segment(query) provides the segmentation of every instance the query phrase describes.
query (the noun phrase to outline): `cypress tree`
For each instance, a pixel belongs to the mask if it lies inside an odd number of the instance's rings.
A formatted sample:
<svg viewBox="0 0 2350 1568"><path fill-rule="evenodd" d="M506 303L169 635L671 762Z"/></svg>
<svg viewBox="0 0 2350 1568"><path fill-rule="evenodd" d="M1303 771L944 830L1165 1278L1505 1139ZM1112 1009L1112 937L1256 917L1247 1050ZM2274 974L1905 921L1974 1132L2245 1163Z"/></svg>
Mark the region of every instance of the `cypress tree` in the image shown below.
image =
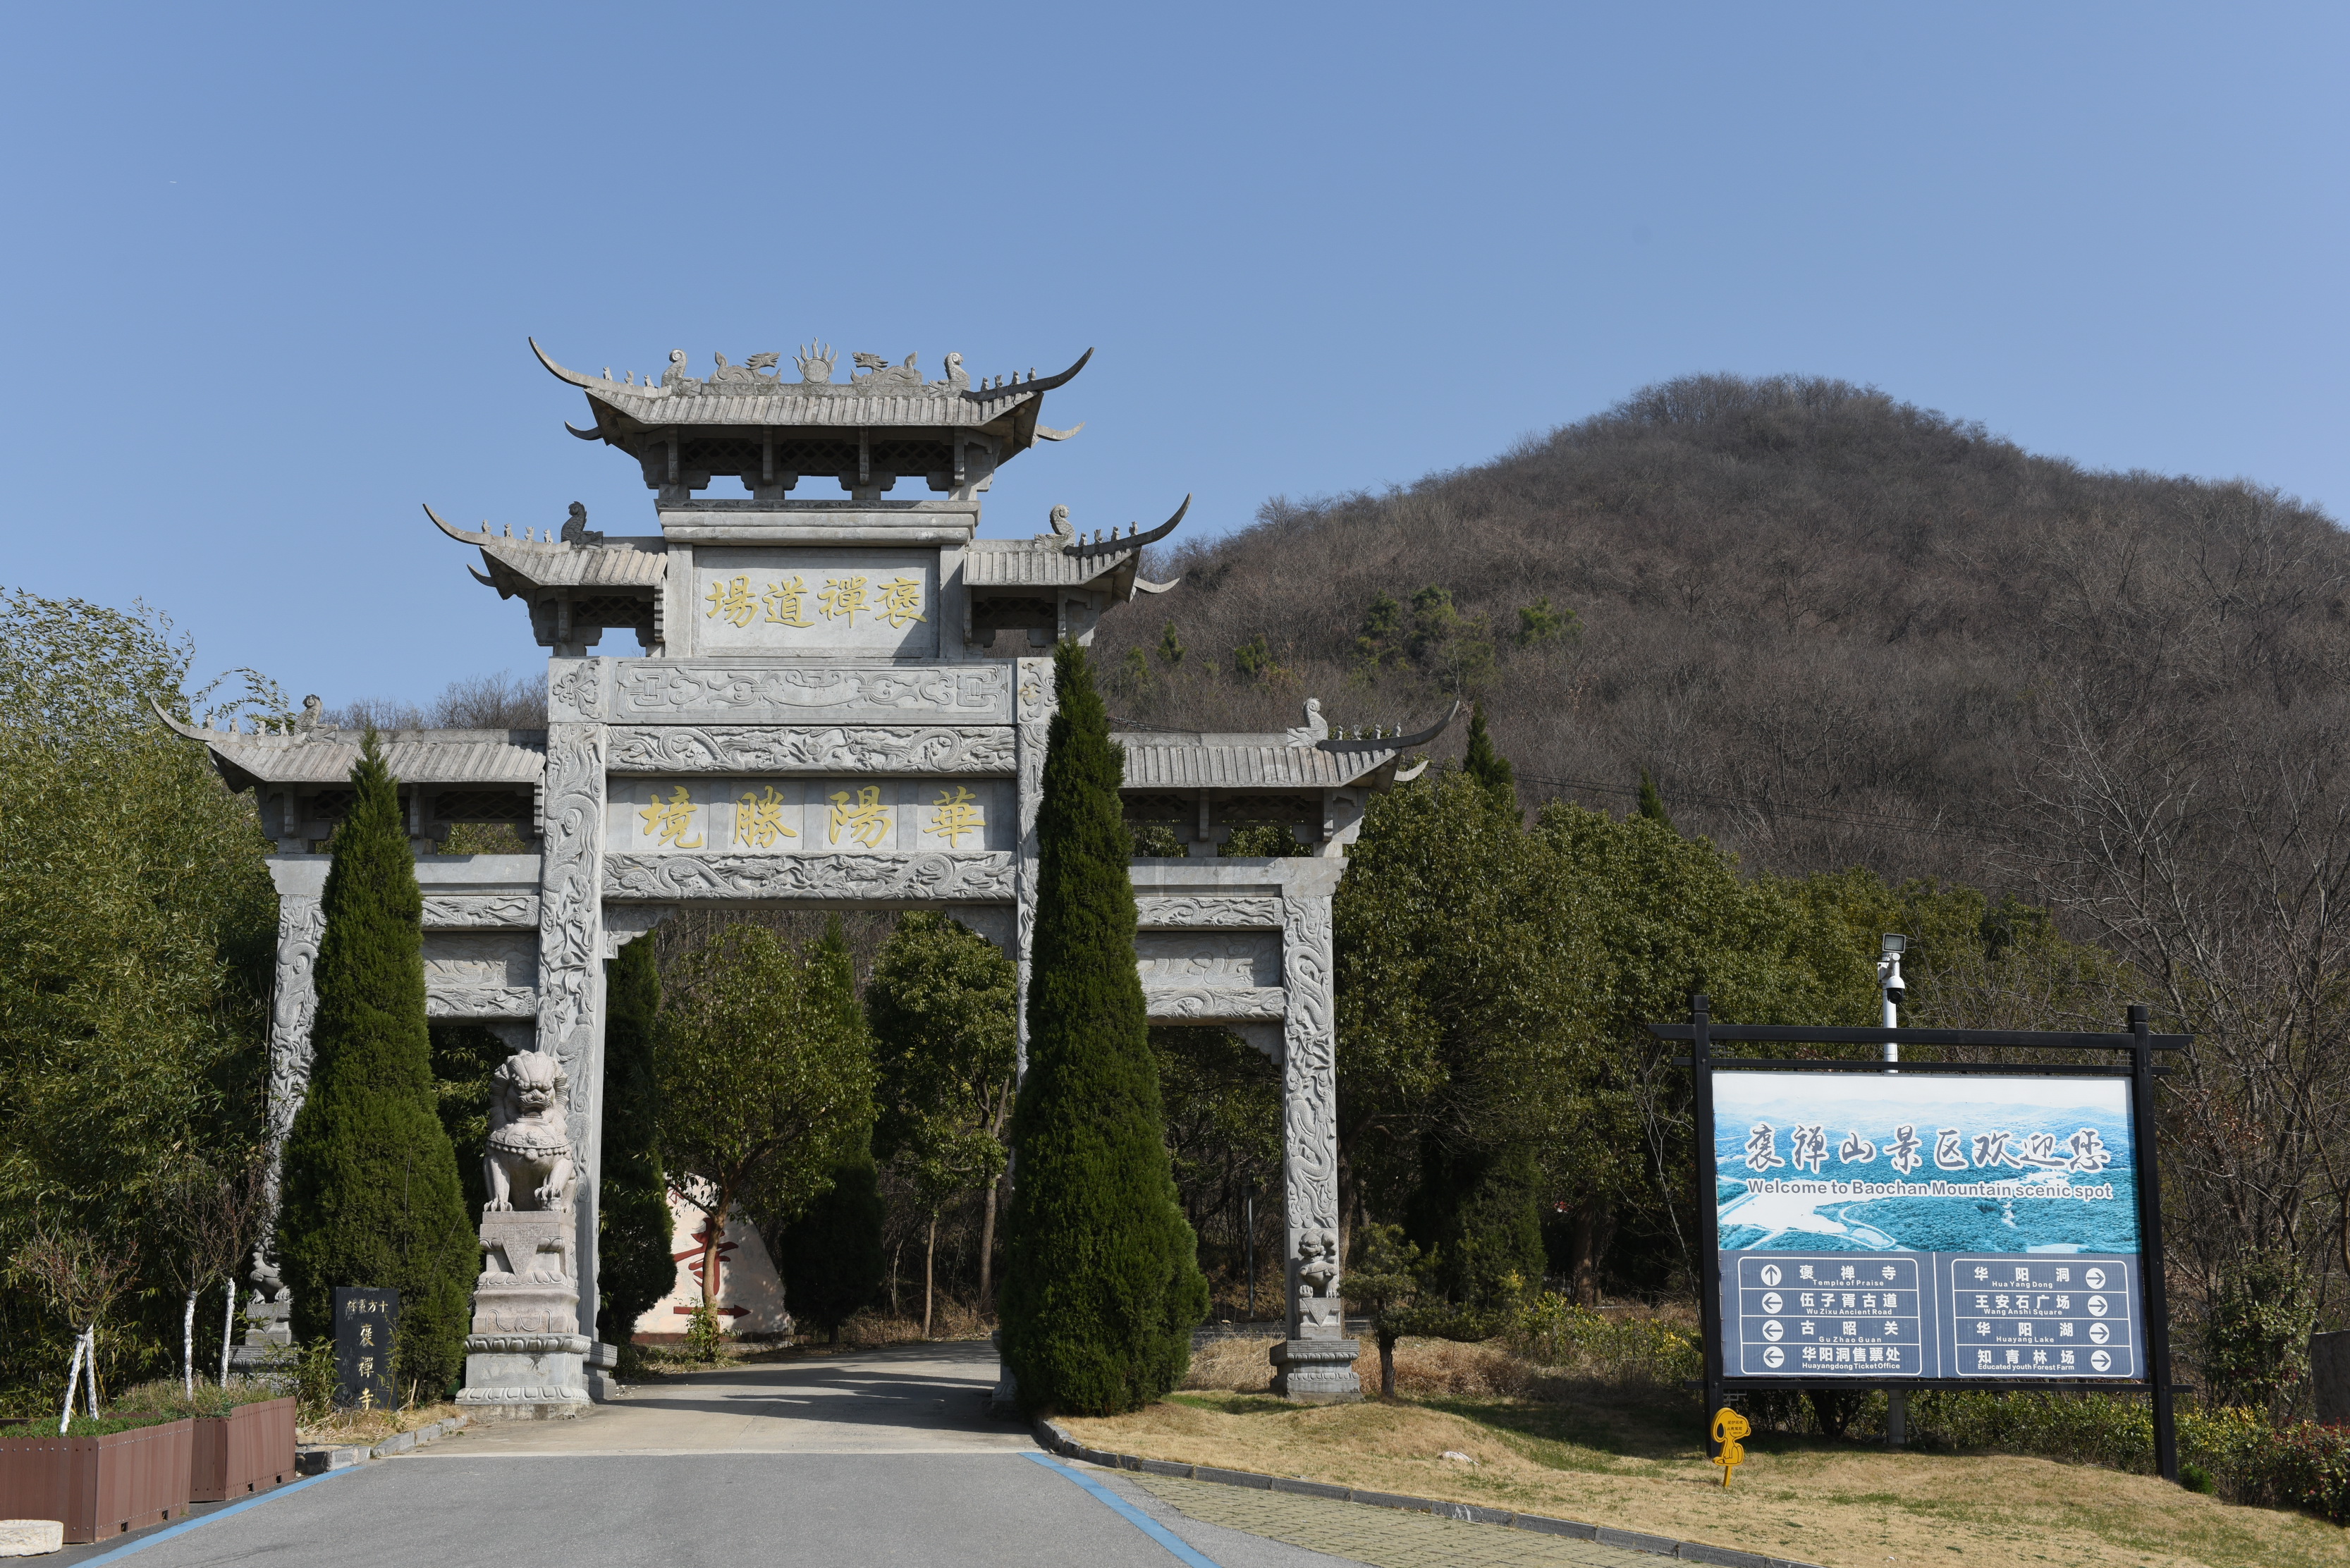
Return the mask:
<svg viewBox="0 0 2350 1568"><path fill-rule="evenodd" d="M1513 764L1496 750L1489 735L1481 701L1473 704L1463 770L1502 807L1516 816L1519 813Z"/></svg>
<svg viewBox="0 0 2350 1568"><path fill-rule="evenodd" d="M1641 772L1638 801L1638 815L1646 819L1659 823L1669 830L1677 831L1668 813L1659 790L1651 774L1645 766Z"/></svg>
<svg viewBox="0 0 2350 1568"><path fill-rule="evenodd" d="M851 1153L830 1169L830 1189L812 1202L802 1216L781 1230L771 1249L785 1285L786 1304L798 1324L822 1330L837 1344L841 1325L858 1311L873 1303L879 1292L887 1262L883 1234L886 1210L878 1189L878 1170L869 1147L869 1132L858 1138Z"/></svg>
<svg viewBox="0 0 2350 1568"><path fill-rule="evenodd" d="M771 1249L785 1284L786 1303L795 1319L824 1330L836 1344L842 1323L875 1300L887 1265L882 1232L886 1216L871 1148L870 1107L864 1127L853 1137L847 1153L829 1169L829 1187L772 1238ZM855 992L855 967L838 916L828 917L823 934L808 956L813 1003L829 1014L844 1036L864 1037L868 1030Z"/></svg>
<svg viewBox="0 0 2350 1568"><path fill-rule="evenodd" d="M658 1151L652 1041L661 992L652 940L642 937L625 945L608 969L603 1169L599 1184L598 1337L607 1344L629 1344L637 1321L669 1292L676 1279L671 1222Z"/></svg>
<svg viewBox="0 0 2350 1568"><path fill-rule="evenodd" d="M1129 1410L1170 1390L1188 1368L1191 1331L1207 1312L1207 1285L1197 1265L1195 1239L1179 1204L1164 1139L1159 1085L1133 951L1136 917L1118 794L1123 767L1082 648L1065 640L1055 652L1058 711L1050 726L1038 826L1040 858L1028 1002L1029 1059L1012 1122L1016 1161L1001 1306L1003 1352L1027 1410L1097 1415Z"/></svg>
<svg viewBox="0 0 2350 1568"><path fill-rule="evenodd" d="M341 1285L393 1287L400 1292L397 1376L429 1399L454 1387L461 1379L471 1288L481 1266L477 1234L464 1206L451 1140L436 1109L421 958L421 898L396 787L370 729L351 777L355 802L338 832L323 898L325 929L315 970L317 995L310 1084L286 1145L278 1245L283 1276L292 1292L292 1330L305 1341L332 1333L332 1289Z"/></svg>

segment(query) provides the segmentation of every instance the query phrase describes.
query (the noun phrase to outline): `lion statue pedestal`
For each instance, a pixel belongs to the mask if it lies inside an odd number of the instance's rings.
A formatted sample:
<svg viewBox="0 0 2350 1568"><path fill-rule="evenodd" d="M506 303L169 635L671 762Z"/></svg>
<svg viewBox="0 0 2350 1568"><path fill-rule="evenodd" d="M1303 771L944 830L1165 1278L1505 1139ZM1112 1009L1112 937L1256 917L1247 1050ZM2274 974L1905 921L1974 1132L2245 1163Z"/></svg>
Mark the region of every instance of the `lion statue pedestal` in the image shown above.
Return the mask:
<svg viewBox="0 0 2350 1568"><path fill-rule="evenodd" d="M586 1364L593 1341L577 1332L579 1287L574 1253L572 1192L575 1164L564 1111L567 1076L554 1055L526 1050L515 1054L494 1074L484 1175L490 1197L482 1219L481 1240L486 1257L474 1293L472 1332L467 1338L466 1383L457 1403L482 1415L525 1418L566 1418L584 1414L589 1407Z"/></svg>

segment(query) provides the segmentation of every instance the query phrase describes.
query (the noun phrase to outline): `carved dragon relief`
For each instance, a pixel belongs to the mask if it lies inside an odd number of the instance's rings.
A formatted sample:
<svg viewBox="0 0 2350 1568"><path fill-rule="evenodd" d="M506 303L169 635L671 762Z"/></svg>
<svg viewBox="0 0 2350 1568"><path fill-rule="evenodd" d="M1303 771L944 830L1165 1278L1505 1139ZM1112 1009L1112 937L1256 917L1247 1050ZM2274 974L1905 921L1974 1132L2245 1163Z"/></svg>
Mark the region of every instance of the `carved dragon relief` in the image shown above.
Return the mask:
<svg viewBox="0 0 2350 1568"><path fill-rule="evenodd" d="M1010 774L1014 769L1014 731L1009 726L832 727L813 729L771 726L617 726L612 733L611 765L615 771L648 773L843 771L936 774Z"/></svg>
<svg viewBox="0 0 2350 1568"><path fill-rule="evenodd" d="M269 1154L265 1207L273 1222L280 1197L280 1152L307 1091L312 1055L310 1036L317 1006L314 970L326 923L322 903L317 897L286 895L280 899L278 939L271 1008L267 1101Z"/></svg>
<svg viewBox="0 0 2350 1568"><path fill-rule="evenodd" d="M1330 905L1326 898L1314 898L1284 902L1282 954L1287 1002L1283 1055L1283 1120L1293 1299L1310 1282L1314 1298L1337 1296L1336 1253L1321 1260L1318 1244L1309 1253L1308 1238L1337 1230L1335 1043L1332 1005L1332 934ZM1305 1282L1299 1271L1310 1261L1318 1268L1326 1260L1331 1272L1326 1282ZM1292 1323L1292 1338L1309 1326L1333 1332L1317 1319Z"/></svg>
<svg viewBox="0 0 2350 1568"><path fill-rule="evenodd" d="M1146 986L1144 992L1147 1013L1152 1020L1192 1022L1253 1022L1283 1020L1285 1012L1285 992L1278 987Z"/></svg>
<svg viewBox="0 0 2350 1568"><path fill-rule="evenodd" d="M1041 804L1041 783L1048 745L1050 722L1057 708L1055 669L1050 659L1026 658L1014 661L1018 680L1016 693L1017 817L1019 831L1015 854L1015 1034L1017 1071L1025 1075L1028 1023L1027 1004L1039 857L1036 824Z"/></svg>
<svg viewBox="0 0 2350 1568"><path fill-rule="evenodd" d="M602 725L550 725L545 774L537 1046L562 1062L569 1080L572 1113L584 1114L589 1087L582 1059L590 1030L590 1000L601 961L599 875L604 835L607 732Z"/></svg>
<svg viewBox="0 0 2350 1568"><path fill-rule="evenodd" d="M517 1019L536 1016L540 1010L538 992L534 988L466 985L434 985L428 988L426 1002L427 1017L438 1020L472 1019Z"/></svg>
<svg viewBox="0 0 2350 1568"><path fill-rule="evenodd" d="M425 929L493 929L536 930L539 923L540 899L535 893L512 895L452 895L426 896L422 902L422 925Z"/></svg>
<svg viewBox="0 0 2350 1568"><path fill-rule="evenodd" d="M1138 924L1144 929L1176 929L1225 928L1254 928L1276 930L1282 924L1281 899L1274 898L1194 896L1155 897L1138 891Z"/></svg>
<svg viewBox="0 0 2350 1568"><path fill-rule="evenodd" d="M883 901L924 900L980 902L1010 898L1014 892L1014 857L1008 851L910 854L722 855L612 855L604 858L604 892L612 898L691 901L745 898L837 898Z"/></svg>

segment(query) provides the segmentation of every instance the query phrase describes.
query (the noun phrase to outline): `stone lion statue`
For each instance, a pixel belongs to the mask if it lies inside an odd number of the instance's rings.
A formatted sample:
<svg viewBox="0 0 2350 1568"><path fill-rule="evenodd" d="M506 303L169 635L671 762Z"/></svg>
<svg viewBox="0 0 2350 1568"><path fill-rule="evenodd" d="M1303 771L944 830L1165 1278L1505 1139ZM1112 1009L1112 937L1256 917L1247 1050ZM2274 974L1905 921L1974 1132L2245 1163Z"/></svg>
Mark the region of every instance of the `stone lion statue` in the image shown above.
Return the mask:
<svg viewBox="0 0 2350 1568"><path fill-rule="evenodd" d="M484 1170L489 1210L504 1211L518 1208L555 1210L568 1208L575 1168L563 1104L568 1078L556 1057L536 1050L515 1053L494 1073Z"/></svg>

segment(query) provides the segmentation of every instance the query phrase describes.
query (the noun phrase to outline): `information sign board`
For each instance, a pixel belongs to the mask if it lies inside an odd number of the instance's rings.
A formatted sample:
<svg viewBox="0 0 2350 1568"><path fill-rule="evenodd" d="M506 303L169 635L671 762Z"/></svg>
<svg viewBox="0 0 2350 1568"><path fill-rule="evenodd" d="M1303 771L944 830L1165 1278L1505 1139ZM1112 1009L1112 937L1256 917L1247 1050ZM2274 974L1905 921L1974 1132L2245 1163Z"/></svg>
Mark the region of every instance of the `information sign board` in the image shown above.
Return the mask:
<svg viewBox="0 0 2350 1568"><path fill-rule="evenodd" d="M1735 1324L1724 1377L1990 1378L2143 1378L2138 1274L2139 1231L2128 1079L2125 1078L1757 1072L1713 1066L1716 1241L1725 1326Z"/></svg>
<svg viewBox="0 0 2350 1568"><path fill-rule="evenodd" d="M1648 1026L1659 1039L1688 1042L1696 1134L1695 1199L1712 1232L1698 1249L1706 1408L1737 1389L2084 1386L2130 1388L2152 1397L2158 1472L2175 1480L2178 1464L2162 1262L2160 1207L2154 1144L2158 1054L2187 1050L2189 1036L2154 1033L2146 1005L2131 1005L2126 1030L2108 1033L1718 1023L1694 993L1688 1023ZM1785 1042L1802 1053L1767 1057L1755 1048ZM1870 1048L1868 1059L1820 1052L1838 1046ZM1888 1403L1888 1432L1898 1432L1902 1401Z"/></svg>

